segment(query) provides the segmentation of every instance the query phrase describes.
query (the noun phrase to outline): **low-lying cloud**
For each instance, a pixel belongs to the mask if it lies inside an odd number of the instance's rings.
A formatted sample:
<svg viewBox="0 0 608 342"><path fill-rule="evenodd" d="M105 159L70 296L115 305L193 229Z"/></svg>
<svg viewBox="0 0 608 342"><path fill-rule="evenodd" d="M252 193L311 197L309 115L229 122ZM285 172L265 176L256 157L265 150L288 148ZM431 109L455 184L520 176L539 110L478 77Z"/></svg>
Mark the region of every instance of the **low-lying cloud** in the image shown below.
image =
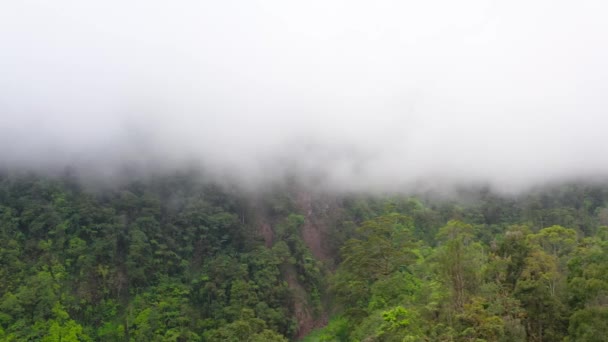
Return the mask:
<svg viewBox="0 0 608 342"><path fill-rule="evenodd" d="M608 6L604 1L432 1L416 2L388 1L361 2L357 1L212 1L24 1L0 4L0 164L10 168L55 169L70 165L108 176L126 164L169 170L199 164L219 175L227 175L255 185L293 172L328 187L361 191L408 189L417 185L487 183L506 191L546 182L608 175L606 132L608 125Z"/></svg>

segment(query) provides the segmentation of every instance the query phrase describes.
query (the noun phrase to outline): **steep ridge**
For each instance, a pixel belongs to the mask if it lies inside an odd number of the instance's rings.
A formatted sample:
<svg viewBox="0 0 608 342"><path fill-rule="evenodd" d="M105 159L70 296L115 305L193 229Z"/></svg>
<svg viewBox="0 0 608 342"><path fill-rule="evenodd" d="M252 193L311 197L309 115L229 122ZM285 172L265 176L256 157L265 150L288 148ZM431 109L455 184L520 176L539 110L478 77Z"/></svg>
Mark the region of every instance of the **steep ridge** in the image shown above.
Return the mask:
<svg viewBox="0 0 608 342"><path fill-rule="evenodd" d="M335 252L331 251L327 240L330 233L331 226L336 219L336 213L340 212L338 201L330 197L299 190L292 192L293 209L304 217L304 222L300 228L301 238L316 260L321 261L326 271L330 271L334 264L333 260ZM283 276L293 294L293 310L298 326L295 336L296 339L301 339L315 329L325 326L328 320L328 312L325 300L321 299L321 307L316 309L310 301L310 296L303 284L294 265L283 265L282 270ZM276 217L269 214L268 208L263 208L262 201L256 200L252 205L257 233L263 240L267 247L272 247L276 242L276 227L279 223Z"/></svg>
<svg viewBox="0 0 608 342"><path fill-rule="evenodd" d="M295 198L296 206L298 210L305 218L304 224L301 228L301 234L303 240L315 258L323 263L326 272L330 272L334 266L335 251L332 251L329 242L330 231L341 211L341 207L335 197L327 196L304 191L297 191ZM303 306L304 311L300 313L299 322L299 330L296 338L302 338L315 329L325 326L328 321L329 312L327 300L321 299L321 310L315 315L309 303ZM299 300L296 296L296 302Z"/></svg>
<svg viewBox="0 0 608 342"><path fill-rule="evenodd" d="M301 231L303 240L316 258L322 261L327 262L329 258L329 252L325 246L325 238L327 234L328 227L322 220L318 219L313 206L313 194L306 192L299 192L296 196L296 205L305 217L305 221Z"/></svg>

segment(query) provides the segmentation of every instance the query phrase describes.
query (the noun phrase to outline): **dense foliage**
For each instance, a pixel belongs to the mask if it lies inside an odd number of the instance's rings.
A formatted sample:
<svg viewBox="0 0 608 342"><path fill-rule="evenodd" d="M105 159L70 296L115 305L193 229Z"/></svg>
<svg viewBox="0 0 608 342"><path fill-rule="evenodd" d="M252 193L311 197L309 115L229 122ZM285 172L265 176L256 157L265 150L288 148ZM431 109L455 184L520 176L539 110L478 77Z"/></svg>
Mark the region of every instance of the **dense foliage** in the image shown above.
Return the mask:
<svg viewBox="0 0 608 342"><path fill-rule="evenodd" d="M564 186L554 189L509 199L497 197L483 191L474 199L457 204L448 202L428 207L413 199L395 199L361 202L351 207L361 222L351 238L341 248L342 261L332 279L332 288L338 308L336 317L326 327L309 335L308 341L608 341L608 262L607 191L601 187Z"/></svg>
<svg viewBox="0 0 608 342"><path fill-rule="evenodd" d="M297 188L269 190L263 195L251 195L205 183L190 174L152 178L103 189L88 190L70 177L54 178L20 174L0 176L0 341L287 341L301 335L302 302L312 309L314 316L333 315L325 328L312 332L307 341L605 341L608 333L608 191L603 187L566 185L511 198L496 196L484 189L463 194L458 201L393 197L341 196L336 213L325 213L324 246L328 260L317 260L302 235L307 222L331 206L321 204L304 210L296 201ZM272 225L271 239L259 231L262 224Z"/></svg>
<svg viewBox="0 0 608 342"><path fill-rule="evenodd" d="M143 184L135 182L115 190L85 191L75 182L48 179L33 176L5 177L0 184L0 324L0 341L197 341L284 341L293 334L296 324L293 318L290 290L282 277L282 265L296 264L302 253L282 242L267 249L260 240L250 239L253 235L243 220L247 214L237 198L215 187L194 182L191 177L173 177ZM299 239L285 237L289 244L298 245ZM303 275L311 284L318 280Z"/></svg>

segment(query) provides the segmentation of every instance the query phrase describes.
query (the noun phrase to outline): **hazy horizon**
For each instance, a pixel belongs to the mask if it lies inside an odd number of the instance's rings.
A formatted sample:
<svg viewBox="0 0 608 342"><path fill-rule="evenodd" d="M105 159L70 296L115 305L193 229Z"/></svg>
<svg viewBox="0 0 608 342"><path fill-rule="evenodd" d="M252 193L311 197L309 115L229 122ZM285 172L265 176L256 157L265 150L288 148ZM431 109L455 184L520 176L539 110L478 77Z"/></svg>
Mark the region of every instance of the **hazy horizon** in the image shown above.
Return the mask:
<svg viewBox="0 0 608 342"><path fill-rule="evenodd" d="M148 1L90 3L63 0L10 2L0 5L0 144L0 167L12 169L57 170L69 165L97 177L110 177L128 164L135 169L161 172L201 166L217 176L256 186L293 173L329 189L360 191L388 191L485 183L501 191L514 192L540 184L573 179L603 179L608 177L608 159L604 137L608 122L608 21L608 4L601 1L513 1L506 3L486 1L367 2L347 1L292 3L277 1L172 2Z"/></svg>

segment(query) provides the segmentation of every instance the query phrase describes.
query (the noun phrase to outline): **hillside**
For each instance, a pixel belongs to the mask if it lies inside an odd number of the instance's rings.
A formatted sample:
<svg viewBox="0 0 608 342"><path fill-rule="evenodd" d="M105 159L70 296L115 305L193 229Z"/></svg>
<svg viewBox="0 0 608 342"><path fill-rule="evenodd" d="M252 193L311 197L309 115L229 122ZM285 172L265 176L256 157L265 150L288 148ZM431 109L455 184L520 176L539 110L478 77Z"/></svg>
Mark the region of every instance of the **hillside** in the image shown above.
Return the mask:
<svg viewBox="0 0 608 342"><path fill-rule="evenodd" d="M278 186L254 193L214 184L191 174L152 177L109 187L91 188L69 176L52 178L31 174L2 174L0 181L0 341L282 341L304 339L308 341L552 341L602 341L608 334L604 323L608 317L608 187L597 185L564 184L511 197L498 196L487 189L470 189L449 199L426 196L339 194L312 192L294 184Z"/></svg>

